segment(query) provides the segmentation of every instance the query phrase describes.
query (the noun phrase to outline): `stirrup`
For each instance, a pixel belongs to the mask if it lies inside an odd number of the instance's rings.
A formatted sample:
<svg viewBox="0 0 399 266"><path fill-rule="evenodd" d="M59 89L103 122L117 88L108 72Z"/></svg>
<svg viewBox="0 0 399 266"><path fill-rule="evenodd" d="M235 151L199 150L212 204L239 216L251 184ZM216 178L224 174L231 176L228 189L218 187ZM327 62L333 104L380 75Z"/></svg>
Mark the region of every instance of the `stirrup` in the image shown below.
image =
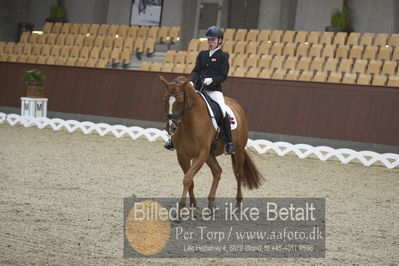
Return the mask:
<svg viewBox="0 0 399 266"><path fill-rule="evenodd" d="M230 142L226 144L225 147L225 152L224 150L225 155L231 155L235 154L235 150L234 145L232 142Z"/></svg>
<svg viewBox="0 0 399 266"><path fill-rule="evenodd" d="M174 149L173 143L172 139L170 139L165 143L164 148L171 151L175 150Z"/></svg>

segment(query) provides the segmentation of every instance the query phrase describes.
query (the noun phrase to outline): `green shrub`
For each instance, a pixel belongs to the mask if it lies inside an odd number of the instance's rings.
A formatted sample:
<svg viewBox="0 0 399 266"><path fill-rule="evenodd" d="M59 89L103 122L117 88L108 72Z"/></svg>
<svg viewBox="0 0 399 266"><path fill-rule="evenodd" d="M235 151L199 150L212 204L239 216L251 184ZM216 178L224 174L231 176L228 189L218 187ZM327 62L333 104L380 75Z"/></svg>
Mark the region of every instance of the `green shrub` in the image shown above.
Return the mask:
<svg viewBox="0 0 399 266"><path fill-rule="evenodd" d="M30 85L43 85L44 82L46 78L45 74L41 71L39 70L33 69L25 72L22 77L22 81L27 84Z"/></svg>
<svg viewBox="0 0 399 266"><path fill-rule="evenodd" d="M57 4L54 5L50 7L50 18L55 19L60 19L65 18L65 12L64 7L61 2L57 1Z"/></svg>
<svg viewBox="0 0 399 266"><path fill-rule="evenodd" d="M347 9L343 9L342 11L338 10L334 11L332 15L331 16L331 26L334 27L340 27L344 28L349 26L349 10Z"/></svg>

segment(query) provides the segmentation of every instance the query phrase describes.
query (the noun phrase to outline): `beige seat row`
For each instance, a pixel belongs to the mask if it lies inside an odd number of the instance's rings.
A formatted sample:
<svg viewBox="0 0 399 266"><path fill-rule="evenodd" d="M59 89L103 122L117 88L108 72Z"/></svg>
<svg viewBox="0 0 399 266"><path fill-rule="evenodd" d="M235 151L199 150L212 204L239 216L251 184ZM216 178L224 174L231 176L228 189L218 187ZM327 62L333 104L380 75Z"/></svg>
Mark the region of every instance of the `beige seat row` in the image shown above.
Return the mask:
<svg viewBox="0 0 399 266"><path fill-rule="evenodd" d="M249 30L245 29L233 29L229 28L225 30L224 36L224 40L255 41L265 41L289 43L303 43L336 44L361 45L370 46L368 45L383 46L387 45L394 46L399 46L399 34L376 33L365 33L353 32L349 34L345 32L340 32L336 33L332 32L309 31L293 31L289 30L285 31L279 30L263 30L253 29Z"/></svg>
<svg viewBox="0 0 399 266"><path fill-rule="evenodd" d="M164 26L160 27L156 26L139 26L99 24L89 24L67 23L45 23L43 30L46 33L53 33L57 34L61 33L67 35L86 35L88 34L96 36L118 36L124 38L128 37L137 38L144 38L142 39L153 38L157 42L175 42L180 40L180 27L172 27Z"/></svg>

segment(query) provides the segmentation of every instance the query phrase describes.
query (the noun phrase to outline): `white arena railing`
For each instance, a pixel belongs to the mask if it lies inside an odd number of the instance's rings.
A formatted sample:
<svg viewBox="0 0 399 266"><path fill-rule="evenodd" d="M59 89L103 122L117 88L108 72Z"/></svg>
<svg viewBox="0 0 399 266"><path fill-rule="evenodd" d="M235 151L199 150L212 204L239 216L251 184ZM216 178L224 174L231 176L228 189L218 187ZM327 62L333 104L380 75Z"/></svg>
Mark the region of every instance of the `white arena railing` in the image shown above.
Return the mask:
<svg viewBox="0 0 399 266"><path fill-rule="evenodd" d="M399 154L387 153L381 154L370 151L356 151L344 148L336 149L326 146L319 146L315 147L305 144L292 144L285 142L271 142L267 140L253 140L249 139L246 147L255 149L258 153L263 154L273 151L280 156L284 156L291 152L295 153L301 159L306 158L311 155L313 155L322 161L326 161L335 157L342 163L346 164L356 159L366 166L370 166L379 162L387 168L392 169L399 166ZM130 136L134 140L143 137L152 142L160 139L167 141L169 137L166 131L153 128L129 127L121 125L111 125L104 123L95 123L86 121L82 122L74 120L53 119L45 118L36 118L28 116L21 116L17 114L6 114L0 112L0 123L7 123L12 126L17 125L22 125L25 127L35 126L42 129L48 126L57 131L65 129L69 132L73 132L79 129L85 134L89 134L95 131L101 136L108 134L112 134L118 138L126 136Z"/></svg>

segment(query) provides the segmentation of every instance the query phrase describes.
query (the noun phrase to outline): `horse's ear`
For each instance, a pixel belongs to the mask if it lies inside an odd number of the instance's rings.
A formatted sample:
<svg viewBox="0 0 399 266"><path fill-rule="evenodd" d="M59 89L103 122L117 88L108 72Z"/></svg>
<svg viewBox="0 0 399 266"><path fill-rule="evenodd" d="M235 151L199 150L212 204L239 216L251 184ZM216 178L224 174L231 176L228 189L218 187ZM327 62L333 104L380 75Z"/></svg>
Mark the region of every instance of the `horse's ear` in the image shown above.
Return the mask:
<svg viewBox="0 0 399 266"><path fill-rule="evenodd" d="M161 75L159 77L162 83L167 87L169 86L169 82Z"/></svg>
<svg viewBox="0 0 399 266"><path fill-rule="evenodd" d="M181 88L185 89L189 81L188 80L184 82L181 86Z"/></svg>

